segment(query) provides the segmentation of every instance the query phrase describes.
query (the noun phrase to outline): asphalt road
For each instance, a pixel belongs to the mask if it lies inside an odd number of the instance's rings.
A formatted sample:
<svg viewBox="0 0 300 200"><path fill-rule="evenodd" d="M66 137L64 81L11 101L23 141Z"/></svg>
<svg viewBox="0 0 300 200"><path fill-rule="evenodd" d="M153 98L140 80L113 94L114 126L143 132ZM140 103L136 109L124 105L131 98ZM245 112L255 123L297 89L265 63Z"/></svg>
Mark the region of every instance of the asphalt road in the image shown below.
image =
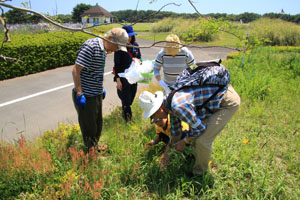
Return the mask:
<svg viewBox="0 0 300 200"><path fill-rule="evenodd" d="M73 85L72 75L71 73L73 66L67 66L52 70L9 80L0 81L0 140L12 142L18 138L22 134L29 140L34 139L47 130L53 130L57 128L59 123L65 123L72 124L77 123L77 115L72 101L71 92ZM106 98L103 103L103 114L109 114L117 106L122 105L116 93L116 85L113 81L113 76L111 73L113 65L113 54L107 56L104 81L104 87L107 92ZM226 48L215 47L213 48L190 48L195 57L196 61L200 61L220 58L225 59L227 54L234 51ZM143 59L154 59L160 48L153 47L148 49L141 49ZM151 41L137 40L141 46L151 45ZM147 87L147 84L139 84L138 91Z"/></svg>

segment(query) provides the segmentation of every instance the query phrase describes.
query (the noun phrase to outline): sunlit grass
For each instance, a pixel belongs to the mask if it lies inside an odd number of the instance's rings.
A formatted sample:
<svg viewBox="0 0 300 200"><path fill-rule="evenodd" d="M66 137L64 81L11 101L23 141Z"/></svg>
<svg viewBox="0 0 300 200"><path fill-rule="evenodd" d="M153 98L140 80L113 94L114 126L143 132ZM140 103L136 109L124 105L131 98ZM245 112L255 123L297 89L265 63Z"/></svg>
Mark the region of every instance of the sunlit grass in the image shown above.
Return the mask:
<svg viewBox="0 0 300 200"><path fill-rule="evenodd" d="M142 111L135 100L133 107L133 116L134 122L127 124L123 121L120 106L104 118L103 129L100 143L108 144L109 148L100 154L94 151L85 154L80 130L78 124L72 126L61 124L55 131L48 131L35 141L27 142L23 137L15 144L8 144L1 141L0 154L0 187L1 199L149 199L299 199L300 195L299 183L300 177L300 109L296 109L300 103L299 78L300 73L299 69L300 63L299 48L260 48L252 51L248 51L243 69L240 65L242 54L234 54L224 63L228 68L231 74L232 84L241 97L242 101L241 107L230 122L215 140L208 173L203 178L188 178L193 162L192 153L194 148L188 147L182 154L173 150L171 165L163 172L159 171L160 158L165 146L161 143L150 149L144 147L145 143L152 139L155 135L154 126L142 118ZM154 85L150 85L149 91L155 91L160 88Z"/></svg>

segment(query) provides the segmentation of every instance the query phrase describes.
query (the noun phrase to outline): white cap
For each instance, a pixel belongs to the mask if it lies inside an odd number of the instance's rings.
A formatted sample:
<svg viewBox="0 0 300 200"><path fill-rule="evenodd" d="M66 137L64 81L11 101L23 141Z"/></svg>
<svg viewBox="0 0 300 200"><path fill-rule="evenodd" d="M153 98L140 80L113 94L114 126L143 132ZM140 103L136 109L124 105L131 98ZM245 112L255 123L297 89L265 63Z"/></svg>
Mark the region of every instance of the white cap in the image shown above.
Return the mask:
<svg viewBox="0 0 300 200"><path fill-rule="evenodd" d="M150 117L159 109L163 102L164 96L162 91L158 91L153 94L147 91L144 91L139 97L139 103L140 107L144 110L144 114L143 116L144 118L148 118Z"/></svg>

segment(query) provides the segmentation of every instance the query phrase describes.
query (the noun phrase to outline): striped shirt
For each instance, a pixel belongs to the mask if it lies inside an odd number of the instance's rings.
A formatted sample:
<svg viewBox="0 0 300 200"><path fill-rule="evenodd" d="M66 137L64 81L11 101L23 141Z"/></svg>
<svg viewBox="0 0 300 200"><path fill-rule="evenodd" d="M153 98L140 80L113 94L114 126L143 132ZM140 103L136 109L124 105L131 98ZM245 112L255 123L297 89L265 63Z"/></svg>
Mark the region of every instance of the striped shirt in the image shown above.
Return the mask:
<svg viewBox="0 0 300 200"><path fill-rule="evenodd" d="M106 52L104 49L103 43L101 39L97 38L91 38L93 39L88 39L81 47L79 50L78 55L76 60L76 64L77 64L83 67L83 68L80 72L81 85L82 89L84 95L89 96L95 96L99 95L103 93L103 78L105 63L106 56Z"/></svg>
<svg viewBox="0 0 300 200"><path fill-rule="evenodd" d="M186 68L191 65L196 63L195 62L194 57L192 53L185 47L183 47L179 53L176 56L168 55L164 49L161 50L158 54L155 61L154 68L154 75L156 76L160 76L160 72L161 68L163 68L164 80L164 82L170 86L174 84L178 75Z"/></svg>
<svg viewBox="0 0 300 200"><path fill-rule="evenodd" d="M209 117L212 114L204 108L200 110L196 110L196 106L200 106L218 90L218 86L202 86L198 87L191 87L182 89L175 93L172 99L171 106L171 112L170 110L171 118L171 131L172 135L179 135L181 132L181 120L185 122L190 125L191 130L189 133L189 137L198 137L203 133L206 128L206 124L204 122L205 119ZM214 98L207 103L205 107L207 107L213 112L217 111L220 107L221 102L228 87L226 87L218 93Z"/></svg>

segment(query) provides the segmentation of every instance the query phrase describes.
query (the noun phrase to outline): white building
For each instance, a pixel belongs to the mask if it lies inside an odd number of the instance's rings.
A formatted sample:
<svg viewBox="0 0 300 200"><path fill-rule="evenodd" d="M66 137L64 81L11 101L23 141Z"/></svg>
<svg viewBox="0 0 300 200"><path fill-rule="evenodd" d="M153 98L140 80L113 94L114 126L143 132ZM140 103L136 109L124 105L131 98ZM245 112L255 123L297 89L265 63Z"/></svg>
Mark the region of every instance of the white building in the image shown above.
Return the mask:
<svg viewBox="0 0 300 200"><path fill-rule="evenodd" d="M81 16L82 22L83 24L87 23L91 24L108 23L112 23L114 18L114 15L113 15L109 12L97 4L84 12Z"/></svg>

